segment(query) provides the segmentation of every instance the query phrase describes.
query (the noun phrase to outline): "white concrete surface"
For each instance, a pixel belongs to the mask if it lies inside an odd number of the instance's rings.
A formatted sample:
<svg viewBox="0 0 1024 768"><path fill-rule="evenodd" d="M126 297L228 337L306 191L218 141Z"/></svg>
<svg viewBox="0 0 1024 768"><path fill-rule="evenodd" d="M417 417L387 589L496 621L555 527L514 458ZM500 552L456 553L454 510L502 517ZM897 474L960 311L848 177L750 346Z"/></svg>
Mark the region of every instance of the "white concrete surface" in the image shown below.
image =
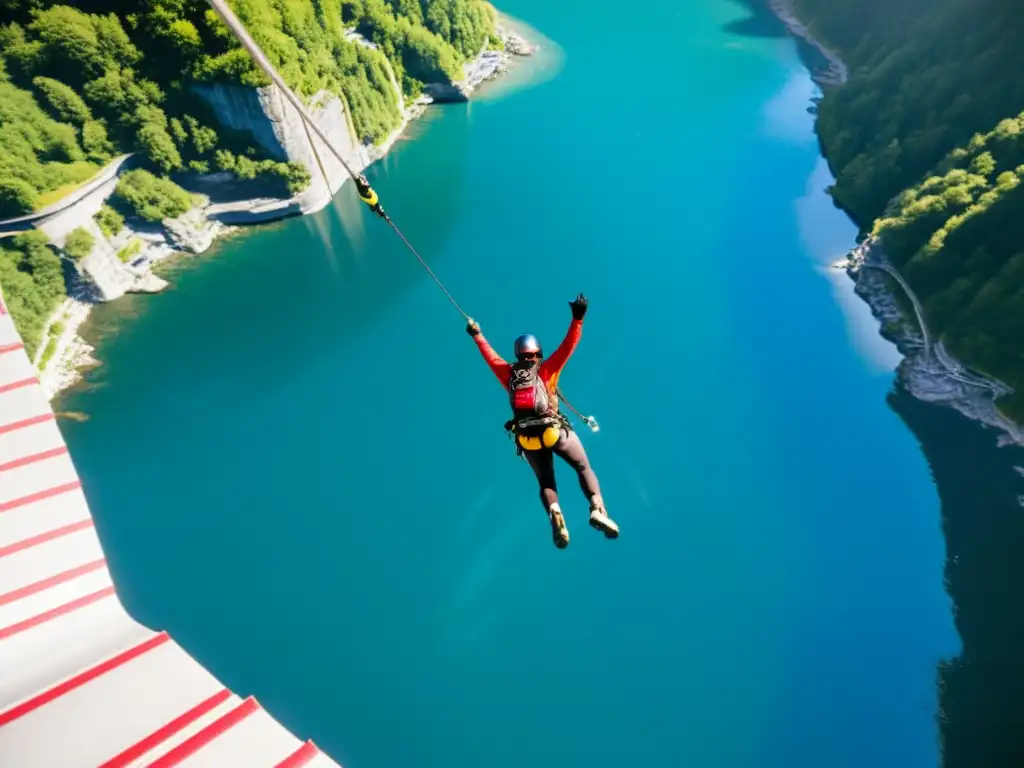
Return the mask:
<svg viewBox="0 0 1024 768"><path fill-rule="evenodd" d="M129 617L118 599L71 456L0 297L0 766L23 768L111 768L116 766L265 767L338 766L313 744L290 733L252 699L243 699L228 690L164 633L146 628Z"/></svg>

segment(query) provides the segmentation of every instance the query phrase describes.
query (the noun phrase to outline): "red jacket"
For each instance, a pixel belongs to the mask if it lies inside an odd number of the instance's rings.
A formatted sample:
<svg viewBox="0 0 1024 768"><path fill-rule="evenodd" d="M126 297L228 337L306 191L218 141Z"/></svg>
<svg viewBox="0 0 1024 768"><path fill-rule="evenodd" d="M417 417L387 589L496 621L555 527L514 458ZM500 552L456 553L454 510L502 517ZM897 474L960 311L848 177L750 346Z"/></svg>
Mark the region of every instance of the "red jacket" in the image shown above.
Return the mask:
<svg viewBox="0 0 1024 768"><path fill-rule="evenodd" d="M554 406L557 411L557 400L554 396L558 385L558 381L563 368L578 344L582 333L582 319L573 319L565 337L553 354L542 361L539 374L552 397ZM480 333L473 337L480 351L488 365L504 387L508 387L511 376L511 366L496 352L483 335Z"/></svg>

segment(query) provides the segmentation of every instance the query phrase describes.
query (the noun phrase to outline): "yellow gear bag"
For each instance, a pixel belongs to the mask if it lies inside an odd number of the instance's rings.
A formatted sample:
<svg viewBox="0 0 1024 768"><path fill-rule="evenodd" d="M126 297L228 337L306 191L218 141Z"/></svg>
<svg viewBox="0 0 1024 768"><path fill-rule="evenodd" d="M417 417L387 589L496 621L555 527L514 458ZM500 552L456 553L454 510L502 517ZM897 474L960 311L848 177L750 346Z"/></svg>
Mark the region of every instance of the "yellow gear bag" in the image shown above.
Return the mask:
<svg viewBox="0 0 1024 768"><path fill-rule="evenodd" d="M517 439L520 445L526 450L531 451L540 450L542 447L547 448L551 448L557 443L561 436L561 430L555 426L549 426L545 430L541 437L519 435Z"/></svg>

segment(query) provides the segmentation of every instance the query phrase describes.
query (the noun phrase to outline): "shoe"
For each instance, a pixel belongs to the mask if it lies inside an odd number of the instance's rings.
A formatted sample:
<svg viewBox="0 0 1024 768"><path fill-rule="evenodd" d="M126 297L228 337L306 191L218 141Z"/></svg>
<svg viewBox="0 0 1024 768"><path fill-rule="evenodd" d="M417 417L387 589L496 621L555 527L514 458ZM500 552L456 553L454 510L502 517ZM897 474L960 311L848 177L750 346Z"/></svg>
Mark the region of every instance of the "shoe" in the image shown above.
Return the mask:
<svg viewBox="0 0 1024 768"><path fill-rule="evenodd" d="M566 548L569 543L569 533L562 512L557 508L552 508L549 512L549 518L551 523L553 540L556 547L560 549Z"/></svg>
<svg viewBox="0 0 1024 768"><path fill-rule="evenodd" d="M619 537L619 527L607 514L602 504L598 503L591 507L590 516L590 525L597 530L603 532L606 538L613 539Z"/></svg>

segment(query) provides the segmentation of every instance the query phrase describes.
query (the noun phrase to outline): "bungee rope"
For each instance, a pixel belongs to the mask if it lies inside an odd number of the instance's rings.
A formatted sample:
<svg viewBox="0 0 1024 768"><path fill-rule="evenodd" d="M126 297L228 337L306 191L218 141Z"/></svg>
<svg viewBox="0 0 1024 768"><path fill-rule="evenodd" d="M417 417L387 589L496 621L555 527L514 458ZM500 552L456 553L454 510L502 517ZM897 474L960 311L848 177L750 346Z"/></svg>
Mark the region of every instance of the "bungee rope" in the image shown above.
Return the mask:
<svg viewBox="0 0 1024 768"><path fill-rule="evenodd" d="M468 323L473 320L462 308L411 243L381 206L377 193L373 190L365 176L354 171L342 155L316 123L299 99L279 74L224 0L207 0L210 5L241 44L249 53L256 65L268 76L299 115L318 166L328 190L329 198L333 200L329 180L314 142L309 132L313 131L337 159L355 184L360 198L373 212L390 226L453 306ZM599 426L593 416L584 416L565 399L559 389L555 393L568 408L595 432L599 431Z"/></svg>
<svg viewBox="0 0 1024 768"><path fill-rule="evenodd" d="M251 56L254 62L280 90L289 103L295 108L303 122L315 157L329 189L329 182L314 143L308 133L310 129L315 133L338 160L355 184L360 197L374 213L387 222L456 309L467 321L471 319L454 298L382 207L376 194L363 174L355 172L343 156L319 127L298 98L279 74L224 0L207 0L211 6Z"/></svg>

